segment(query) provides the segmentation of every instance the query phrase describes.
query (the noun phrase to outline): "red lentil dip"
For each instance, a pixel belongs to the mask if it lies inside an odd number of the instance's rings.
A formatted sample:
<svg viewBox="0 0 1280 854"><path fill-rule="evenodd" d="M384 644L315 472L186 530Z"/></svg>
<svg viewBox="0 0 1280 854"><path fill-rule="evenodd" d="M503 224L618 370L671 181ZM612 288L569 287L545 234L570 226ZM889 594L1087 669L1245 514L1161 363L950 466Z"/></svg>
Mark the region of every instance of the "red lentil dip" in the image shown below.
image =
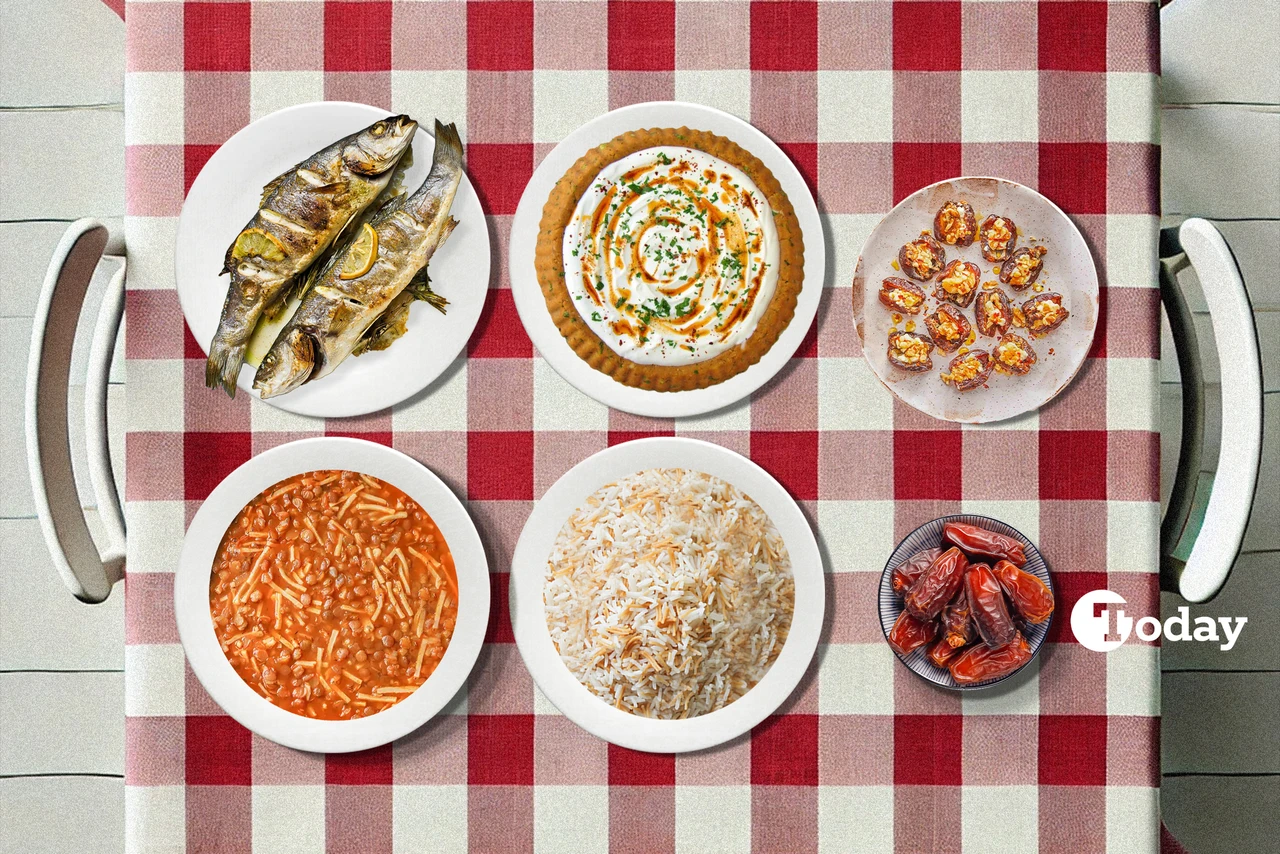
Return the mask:
<svg viewBox="0 0 1280 854"><path fill-rule="evenodd" d="M458 585L453 559L440 531L423 508L398 488L363 473L330 470L295 475L268 488L242 509L222 538L210 578L210 606L215 632L224 654L243 680L270 702L296 714L324 720L344 720L376 714L409 696L432 675L448 647L458 617Z"/></svg>

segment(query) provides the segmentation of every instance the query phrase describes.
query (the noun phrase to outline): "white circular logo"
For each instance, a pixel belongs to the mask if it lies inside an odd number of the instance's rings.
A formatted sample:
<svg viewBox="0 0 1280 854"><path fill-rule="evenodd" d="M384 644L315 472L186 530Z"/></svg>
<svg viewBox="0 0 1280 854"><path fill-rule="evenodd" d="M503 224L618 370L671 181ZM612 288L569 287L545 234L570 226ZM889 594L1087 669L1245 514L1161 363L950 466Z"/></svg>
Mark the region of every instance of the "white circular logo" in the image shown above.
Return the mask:
<svg viewBox="0 0 1280 854"><path fill-rule="evenodd" d="M1121 610L1117 613L1113 639L1108 639L1108 634L1112 634L1111 616L1113 612L1109 605L1126 604L1125 598L1116 592L1104 589L1087 592L1074 605L1071 616L1071 628L1078 642L1087 649L1098 652L1107 652L1120 646L1128 636L1132 628L1132 619Z"/></svg>

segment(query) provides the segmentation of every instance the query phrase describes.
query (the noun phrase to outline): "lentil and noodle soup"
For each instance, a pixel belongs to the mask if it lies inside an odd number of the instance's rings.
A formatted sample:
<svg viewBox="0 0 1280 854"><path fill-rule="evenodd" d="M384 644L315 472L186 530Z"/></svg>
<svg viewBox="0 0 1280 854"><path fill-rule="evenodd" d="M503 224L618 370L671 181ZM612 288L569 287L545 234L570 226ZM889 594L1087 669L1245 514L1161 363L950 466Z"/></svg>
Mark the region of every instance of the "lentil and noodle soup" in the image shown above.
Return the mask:
<svg viewBox="0 0 1280 854"><path fill-rule="evenodd" d="M778 656L788 636L794 608L794 580L787 551L778 531L759 504L727 482L707 474L679 469L650 469L633 474L596 491L570 516L555 540L544 583L544 605L549 632L560 656L573 675L594 694L623 711L652 718L679 719L706 714L734 702L758 683Z"/></svg>
<svg viewBox="0 0 1280 854"><path fill-rule="evenodd" d="M210 604L215 633L230 663L245 682L274 705L316 719L343 720L367 716L389 708L413 692L429 678L449 646L458 615L458 585L453 559L441 533L421 506L396 487L364 474L348 471L317 471L291 477L263 491L238 514L219 545L210 582Z"/></svg>

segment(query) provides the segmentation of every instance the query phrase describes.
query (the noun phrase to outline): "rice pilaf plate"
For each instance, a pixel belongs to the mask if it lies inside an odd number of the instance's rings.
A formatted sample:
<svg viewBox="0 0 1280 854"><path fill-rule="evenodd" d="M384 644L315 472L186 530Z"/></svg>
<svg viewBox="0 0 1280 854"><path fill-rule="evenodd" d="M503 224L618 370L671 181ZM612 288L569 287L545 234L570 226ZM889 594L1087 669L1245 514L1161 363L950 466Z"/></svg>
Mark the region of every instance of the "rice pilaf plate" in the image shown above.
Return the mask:
<svg viewBox="0 0 1280 854"><path fill-rule="evenodd" d="M821 556L813 532L796 503L768 473L740 455L716 445L692 439L663 437L626 442L595 454L565 474L536 504L514 552L510 592L512 617L518 649L543 695L573 722L610 743L648 752L682 752L706 748L740 736L777 709L795 689L813 657L821 628L825 594Z"/></svg>

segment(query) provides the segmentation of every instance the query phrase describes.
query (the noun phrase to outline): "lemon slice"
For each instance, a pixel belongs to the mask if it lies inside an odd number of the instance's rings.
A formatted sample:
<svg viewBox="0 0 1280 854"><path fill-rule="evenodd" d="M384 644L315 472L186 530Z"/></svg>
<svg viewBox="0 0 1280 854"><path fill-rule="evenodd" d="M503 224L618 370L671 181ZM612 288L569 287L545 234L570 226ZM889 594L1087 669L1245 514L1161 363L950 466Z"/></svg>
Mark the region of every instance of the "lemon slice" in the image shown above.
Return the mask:
<svg viewBox="0 0 1280 854"><path fill-rule="evenodd" d="M285 256L285 248L282 242L272 234L257 228L243 230L236 240L232 251L233 257L238 259L250 256L255 256L270 261L282 261Z"/></svg>
<svg viewBox="0 0 1280 854"><path fill-rule="evenodd" d="M364 275L371 269L378 255L379 238L376 230L366 222L362 227L361 233L352 244L342 262L339 274L339 279L344 280L354 279Z"/></svg>

